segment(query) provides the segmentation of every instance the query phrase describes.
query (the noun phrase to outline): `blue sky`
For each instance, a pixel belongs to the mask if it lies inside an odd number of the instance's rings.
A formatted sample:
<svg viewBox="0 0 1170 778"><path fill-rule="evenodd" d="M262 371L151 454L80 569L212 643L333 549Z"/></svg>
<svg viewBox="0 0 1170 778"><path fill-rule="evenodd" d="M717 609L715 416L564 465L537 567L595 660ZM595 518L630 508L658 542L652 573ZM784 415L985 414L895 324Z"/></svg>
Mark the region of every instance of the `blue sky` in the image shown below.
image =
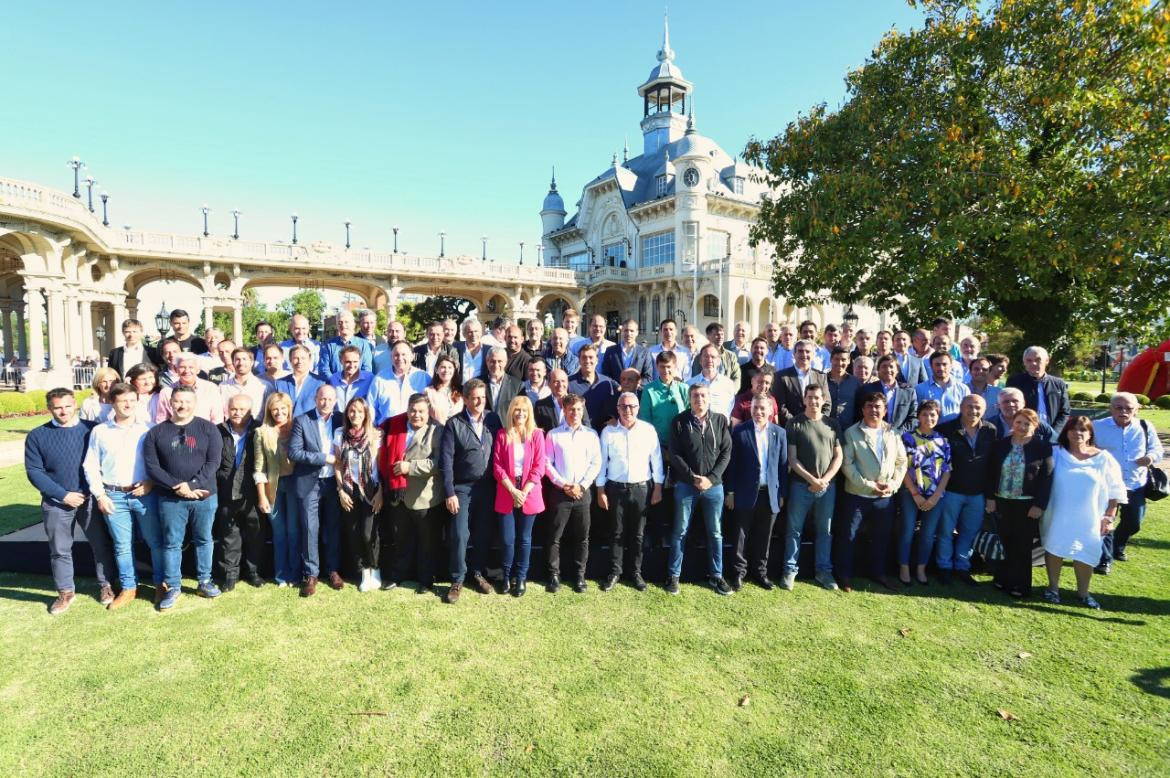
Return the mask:
<svg viewBox="0 0 1170 778"><path fill-rule="evenodd" d="M649 73L661 42L663 5L657 2L359 3L263 2L16 3L5 9L7 78L0 110L0 175L71 190L67 158L78 153L110 196L111 218L116 225L193 234L201 230L200 205L210 204L212 232L230 234L232 207L242 209L241 234L252 239L288 239L290 213L298 212L300 239L344 242L343 220L352 218L355 245L390 249L392 224L400 225L400 247L412 253L438 253L438 231L447 231L447 253L480 254L480 234L489 235L489 254L514 262L520 239L534 247L540 232L539 210L553 163L569 211L584 183L602 170L628 137L632 155L641 152L641 102L634 89ZM900 0L747 1L670 3L671 43L683 74L695 84L696 126L735 155L750 136L771 136L816 102L840 103L846 70L860 65L886 30L920 25L920 15Z"/></svg>

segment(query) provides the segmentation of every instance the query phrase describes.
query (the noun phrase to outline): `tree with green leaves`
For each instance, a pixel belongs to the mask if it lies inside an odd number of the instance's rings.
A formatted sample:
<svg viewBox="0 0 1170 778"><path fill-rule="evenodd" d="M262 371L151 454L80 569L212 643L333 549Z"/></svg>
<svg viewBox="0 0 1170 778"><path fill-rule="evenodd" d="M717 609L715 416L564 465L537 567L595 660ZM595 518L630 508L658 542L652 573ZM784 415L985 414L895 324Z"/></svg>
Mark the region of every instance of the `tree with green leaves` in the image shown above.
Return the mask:
<svg viewBox="0 0 1170 778"><path fill-rule="evenodd" d="M775 247L775 293L800 306L827 299L863 303L894 312L903 323L925 323L941 312L960 317L996 313L1021 332L1021 342L1044 344L1061 357L1088 332L1112 336L1149 336L1164 322L1170 291L1170 14L1165 1L1136 0L922 0L926 24L920 29L886 34L863 67L847 75L848 98L836 111L818 105L769 141L750 140L744 156L763 169L774 194L765 200L751 240Z"/></svg>
<svg viewBox="0 0 1170 778"><path fill-rule="evenodd" d="M324 295L319 289L302 289L279 303L275 308L284 315L287 321L291 321L292 315L298 313L307 317L311 327L312 337L321 339L321 329L323 313L326 307ZM284 329L277 330L278 340L289 336L287 324Z"/></svg>
<svg viewBox="0 0 1170 778"><path fill-rule="evenodd" d="M435 296L413 303L399 303L396 312L397 319L403 323L409 341L414 342L424 337L426 326L432 322L452 318L461 326L475 308L472 302L463 298L446 296Z"/></svg>

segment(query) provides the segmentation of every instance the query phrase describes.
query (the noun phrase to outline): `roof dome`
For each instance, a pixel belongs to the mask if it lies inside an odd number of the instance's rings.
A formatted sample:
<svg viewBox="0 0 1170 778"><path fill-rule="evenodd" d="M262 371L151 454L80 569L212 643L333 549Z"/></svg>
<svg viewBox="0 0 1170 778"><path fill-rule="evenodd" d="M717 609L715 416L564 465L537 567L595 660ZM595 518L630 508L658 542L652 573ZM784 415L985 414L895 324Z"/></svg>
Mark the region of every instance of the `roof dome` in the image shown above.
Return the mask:
<svg viewBox="0 0 1170 778"><path fill-rule="evenodd" d="M563 200L557 190L555 179L555 170L550 185L550 190L544 199L542 207L542 211L556 211L565 212L564 204Z"/></svg>
<svg viewBox="0 0 1170 778"><path fill-rule="evenodd" d="M695 129L693 111L688 118L686 134L676 145L674 157L678 159L689 157L713 157L722 151L718 145L711 139L698 133Z"/></svg>

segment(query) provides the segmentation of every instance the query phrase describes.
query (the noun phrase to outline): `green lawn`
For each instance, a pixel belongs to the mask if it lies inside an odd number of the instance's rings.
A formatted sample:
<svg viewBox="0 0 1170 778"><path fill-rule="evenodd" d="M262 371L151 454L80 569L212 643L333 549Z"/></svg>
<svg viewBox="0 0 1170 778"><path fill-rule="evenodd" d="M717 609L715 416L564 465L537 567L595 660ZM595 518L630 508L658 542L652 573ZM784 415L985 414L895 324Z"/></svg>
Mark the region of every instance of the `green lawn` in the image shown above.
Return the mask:
<svg viewBox="0 0 1170 778"><path fill-rule="evenodd" d="M17 464L0 468L0 536L41 521L40 510L40 495L26 477L23 465Z"/></svg>
<svg viewBox="0 0 1170 778"><path fill-rule="evenodd" d="M5 418L0 418L0 442L14 440L22 440L26 434L36 427L46 423L49 419L49 415L46 413L35 416L16 416Z"/></svg>
<svg viewBox="0 0 1170 778"><path fill-rule="evenodd" d="M986 584L975 590L914 587L907 593L828 593L801 582L793 593L750 588L726 600L694 585L674 599L659 590L546 594L535 586L524 600L468 594L455 608L404 590L360 594L351 588L302 601L293 590L242 588L213 602L186 595L171 614L159 615L143 600L112 614L91 599L92 581L70 613L48 618L49 579L0 574L0 775L479 774L665 775L1165 775L1170 773L1170 607L1165 588L1170 576L1170 506L1158 506L1116 573L1093 582L1105 611L1009 601Z"/></svg>

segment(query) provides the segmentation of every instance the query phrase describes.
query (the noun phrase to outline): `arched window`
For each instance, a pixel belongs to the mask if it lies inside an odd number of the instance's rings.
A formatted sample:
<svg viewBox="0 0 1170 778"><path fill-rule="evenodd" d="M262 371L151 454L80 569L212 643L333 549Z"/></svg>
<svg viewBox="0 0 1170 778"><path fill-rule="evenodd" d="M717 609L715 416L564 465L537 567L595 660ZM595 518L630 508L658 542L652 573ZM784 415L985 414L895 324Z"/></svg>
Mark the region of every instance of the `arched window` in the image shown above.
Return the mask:
<svg viewBox="0 0 1170 778"><path fill-rule="evenodd" d="M661 306L661 298L656 294L652 299L651 310L651 318L654 326L656 329L662 319Z"/></svg>
<svg viewBox="0 0 1170 778"><path fill-rule="evenodd" d="M639 332L646 332L647 300L645 296L640 296L638 303L638 314L637 319L639 328Z"/></svg>
<svg viewBox="0 0 1170 778"><path fill-rule="evenodd" d="M676 310L674 293L666 295L666 317L674 318ZM678 322L681 329L681 322Z"/></svg>

